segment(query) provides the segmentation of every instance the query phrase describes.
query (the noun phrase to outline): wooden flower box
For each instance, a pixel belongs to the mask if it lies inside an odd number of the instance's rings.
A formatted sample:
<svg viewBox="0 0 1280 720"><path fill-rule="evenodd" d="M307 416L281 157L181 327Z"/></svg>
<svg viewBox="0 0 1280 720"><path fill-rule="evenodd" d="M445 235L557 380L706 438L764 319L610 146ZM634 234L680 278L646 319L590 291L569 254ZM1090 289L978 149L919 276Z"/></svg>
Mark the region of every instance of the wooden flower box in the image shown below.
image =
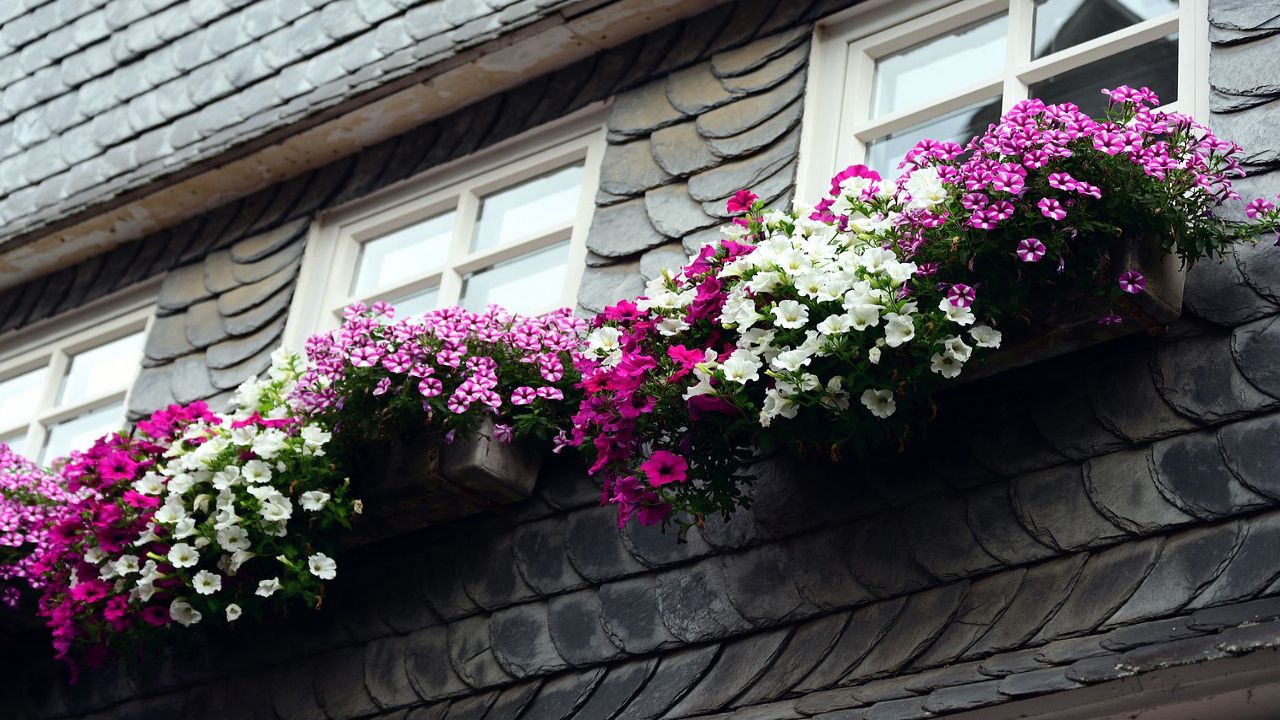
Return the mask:
<svg viewBox="0 0 1280 720"><path fill-rule="evenodd" d="M1116 309L1123 317L1123 323L1102 325L1097 320L1108 312L1109 305L1091 297L1059 303L1054 313L1035 325L1000 328L1004 334L1003 346L984 362L976 363L962 374L962 381L971 381L1058 356L1114 339L1142 332L1157 335L1180 316L1186 271L1177 256L1167 253L1155 237L1117 240L1110 253L1110 267L1106 281L1112 283L1123 270L1135 269L1146 278L1145 290L1135 295L1124 295Z"/></svg>
<svg viewBox="0 0 1280 720"><path fill-rule="evenodd" d="M358 468L352 479L352 494L363 502L363 514L355 521L349 545L358 545L478 513L528 498L532 493L541 462L541 455L520 443L504 444L495 438L493 423L487 419L473 436L465 437L460 434L450 444L425 429L415 437L399 441L389 440L366 446L361 454Z"/></svg>

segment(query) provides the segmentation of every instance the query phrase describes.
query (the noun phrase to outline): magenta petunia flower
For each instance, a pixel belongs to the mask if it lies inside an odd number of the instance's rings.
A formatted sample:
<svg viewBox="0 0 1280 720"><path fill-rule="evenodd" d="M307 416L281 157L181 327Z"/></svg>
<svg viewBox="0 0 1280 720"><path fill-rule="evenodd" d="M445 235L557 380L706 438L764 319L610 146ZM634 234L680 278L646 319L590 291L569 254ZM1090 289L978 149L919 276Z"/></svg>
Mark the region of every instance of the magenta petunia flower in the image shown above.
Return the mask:
<svg viewBox="0 0 1280 720"><path fill-rule="evenodd" d="M976 298L976 290L968 285L956 283L952 285L948 291L947 298L952 305L956 307L970 307Z"/></svg>
<svg viewBox="0 0 1280 720"><path fill-rule="evenodd" d="M508 445L513 441L514 437L513 426L503 423L495 423L494 428L494 438L503 444Z"/></svg>
<svg viewBox="0 0 1280 720"><path fill-rule="evenodd" d="M512 404L519 406L527 405L533 402L537 397L536 391L532 387L526 386L522 386L515 389L512 394L511 399Z"/></svg>
<svg viewBox="0 0 1280 720"><path fill-rule="evenodd" d="M383 377L379 381L372 392L373 395L378 396L386 394L390 389L391 382L389 378Z"/></svg>
<svg viewBox="0 0 1280 720"><path fill-rule="evenodd" d="M734 215L749 211L753 203L758 199L757 195L746 189L743 189L736 192L726 203L726 209L729 214Z"/></svg>
<svg viewBox="0 0 1280 720"><path fill-rule="evenodd" d="M1066 212L1058 200L1050 198L1043 198L1036 204L1042 215L1053 220L1061 220L1066 217Z"/></svg>
<svg viewBox="0 0 1280 720"><path fill-rule="evenodd" d="M1145 289L1146 283L1145 277L1139 272L1135 270L1128 270L1120 274L1118 281L1119 286L1123 292L1130 294L1139 294Z"/></svg>
<svg viewBox="0 0 1280 720"><path fill-rule="evenodd" d="M658 487L674 482L683 482L687 479L688 463L683 457L664 450L660 450L653 453L647 461L641 465L641 470L645 472L650 485Z"/></svg>
<svg viewBox="0 0 1280 720"><path fill-rule="evenodd" d="M1028 237L1019 242L1016 253L1018 258L1022 261L1031 263L1038 262L1046 255L1046 247L1039 239Z"/></svg>
<svg viewBox="0 0 1280 720"><path fill-rule="evenodd" d="M1105 326L1119 324L1123 322L1123 318L1119 315L1115 313L1111 313L1105 316L1104 316L1098 320L1098 324Z"/></svg>
<svg viewBox="0 0 1280 720"><path fill-rule="evenodd" d="M1270 212L1276 208L1274 204L1262 198L1256 198L1247 205L1245 209L1246 216L1251 219L1256 219L1261 215Z"/></svg>

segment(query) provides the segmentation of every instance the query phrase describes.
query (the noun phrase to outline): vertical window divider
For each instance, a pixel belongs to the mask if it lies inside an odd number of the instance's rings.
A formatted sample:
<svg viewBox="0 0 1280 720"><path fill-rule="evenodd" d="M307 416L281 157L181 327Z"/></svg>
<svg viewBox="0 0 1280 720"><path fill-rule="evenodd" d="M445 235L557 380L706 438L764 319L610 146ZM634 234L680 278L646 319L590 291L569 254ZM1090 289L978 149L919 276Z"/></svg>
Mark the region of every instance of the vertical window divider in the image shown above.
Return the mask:
<svg viewBox="0 0 1280 720"><path fill-rule="evenodd" d="M453 231L450 248L450 255L448 266L442 275L439 296L441 306L455 305L461 302L463 279L458 267L471 252L471 245L474 235L480 208L480 199L471 188L462 191L459 195L456 207L457 218Z"/></svg>
<svg viewBox="0 0 1280 720"><path fill-rule="evenodd" d="M1028 97L1030 87L1019 75L1019 69L1031 60L1034 41L1034 0L1010 0L1008 11L1008 30L1006 64L1002 103L1002 114L1011 110L1014 105Z"/></svg>

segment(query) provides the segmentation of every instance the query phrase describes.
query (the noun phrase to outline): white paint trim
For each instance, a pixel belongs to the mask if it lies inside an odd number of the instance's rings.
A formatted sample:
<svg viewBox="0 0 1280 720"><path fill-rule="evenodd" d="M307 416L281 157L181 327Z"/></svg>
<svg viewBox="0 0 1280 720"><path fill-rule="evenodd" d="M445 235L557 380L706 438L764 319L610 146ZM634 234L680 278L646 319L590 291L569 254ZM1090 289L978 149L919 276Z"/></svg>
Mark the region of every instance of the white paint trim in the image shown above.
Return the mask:
<svg viewBox="0 0 1280 720"><path fill-rule="evenodd" d="M852 8L817 22L811 53L797 177L797 198L812 203L824 194L830 177L843 166L864 160L868 142L999 93L1003 95L1003 111L1029 96L1029 85L1176 32L1179 36L1178 100L1166 108L1188 113L1204 121L1208 114L1208 43L1207 0L1183 0L1178 9L1037 60L1032 60L1034 0L876 0ZM1009 20L1004 71L995 78L974 78L970 85L953 89L927 104L902 108L889 115L873 119L869 118L875 59L959 27L1007 11Z"/></svg>
<svg viewBox="0 0 1280 720"><path fill-rule="evenodd" d="M0 417L0 435L8 435L26 428L25 440L18 450L35 459L41 452L50 427L96 409L117 403L122 406L121 419L122 423L137 369L116 386L106 388L76 403L57 405L57 395L73 355L140 331L145 342L154 320L154 300L161 281L156 278L58 316L0 336L0 382L44 367L47 371L40 397L28 421L16 423Z"/></svg>
<svg viewBox="0 0 1280 720"><path fill-rule="evenodd" d="M591 219L605 141L604 126L606 103L597 103L572 114L468 156L450 162L319 215L311 228L284 336L286 346L300 348L311 333L337 326L342 308L351 302L398 296L435 286L439 287L439 305L446 306L459 302L465 275L565 240L570 241L564 288L548 293L548 303L538 311L550 310L562 304L572 305L585 263L585 241ZM570 225L473 253L469 248L481 196L576 162L583 163L583 175L576 213ZM354 296L347 291L354 275L361 242L449 210L457 213L447 256L438 267L428 268L401 282Z"/></svg>

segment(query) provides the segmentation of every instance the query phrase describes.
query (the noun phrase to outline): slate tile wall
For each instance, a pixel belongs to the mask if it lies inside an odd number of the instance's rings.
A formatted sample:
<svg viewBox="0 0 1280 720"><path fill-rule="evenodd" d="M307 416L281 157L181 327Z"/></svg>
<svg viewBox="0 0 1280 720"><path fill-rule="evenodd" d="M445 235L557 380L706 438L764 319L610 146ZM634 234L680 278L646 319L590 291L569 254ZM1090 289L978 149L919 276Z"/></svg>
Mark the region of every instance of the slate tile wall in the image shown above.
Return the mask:
<svg viewBox="0 0 1280 720"><path fill-rule="evenodd" d="M597 507L598 491L570 458L550 458L532 500L502 512L444 525L347 554L344 575L320 614L208 636L88 678L73 689L59 683L38 635L6 654L0 705L16 717L396 718L665 719L922 718L1081 687L1175 665L1271 652L1280 644L1280 484L1273 470L1280 453L1280 383L1275 371L1280 335L1275 250L1267 242L1190 271L1185 316L1164 337L1136 337L967 385L945 394L932 434L916 448L834 466L800 467L776 457L756 466L755 509L691 533L686 545L646 528L617 529L611 509ZM698 177L741 161L715 154L706 105L772 101L803 66L787 71L785 57L805 42L784 31L754 41L760 69L783 79L769 88L742 91L713 52L634 91L670 104L640 122L640 107L620 99L610 119L610 155L659 169L620 177L598 198L601 209L629 207L627 223L649 223L653 244L615 249L593 228L594 269L626 279L677 247L660 228L675 220L654 190L703 186ZM223 339L189 332L192 317L207 313L238 288L215 279L288 272L294 232L281 224L277 235L229 246L228 256L205 256L170 298L175 342L207 357ZM1213 78L1240 78L1280 43L1275 20L1250 5L1213 0ZM1275 96L1265 83L1243 90L1215 82L1215 126L1255 132L1250 169L1272 186L1280 135L1262 120ZM662 153L668 128L717 157L678 167ZM751 173L769 172L768 154L793 128L744 160Z"/></svg>

